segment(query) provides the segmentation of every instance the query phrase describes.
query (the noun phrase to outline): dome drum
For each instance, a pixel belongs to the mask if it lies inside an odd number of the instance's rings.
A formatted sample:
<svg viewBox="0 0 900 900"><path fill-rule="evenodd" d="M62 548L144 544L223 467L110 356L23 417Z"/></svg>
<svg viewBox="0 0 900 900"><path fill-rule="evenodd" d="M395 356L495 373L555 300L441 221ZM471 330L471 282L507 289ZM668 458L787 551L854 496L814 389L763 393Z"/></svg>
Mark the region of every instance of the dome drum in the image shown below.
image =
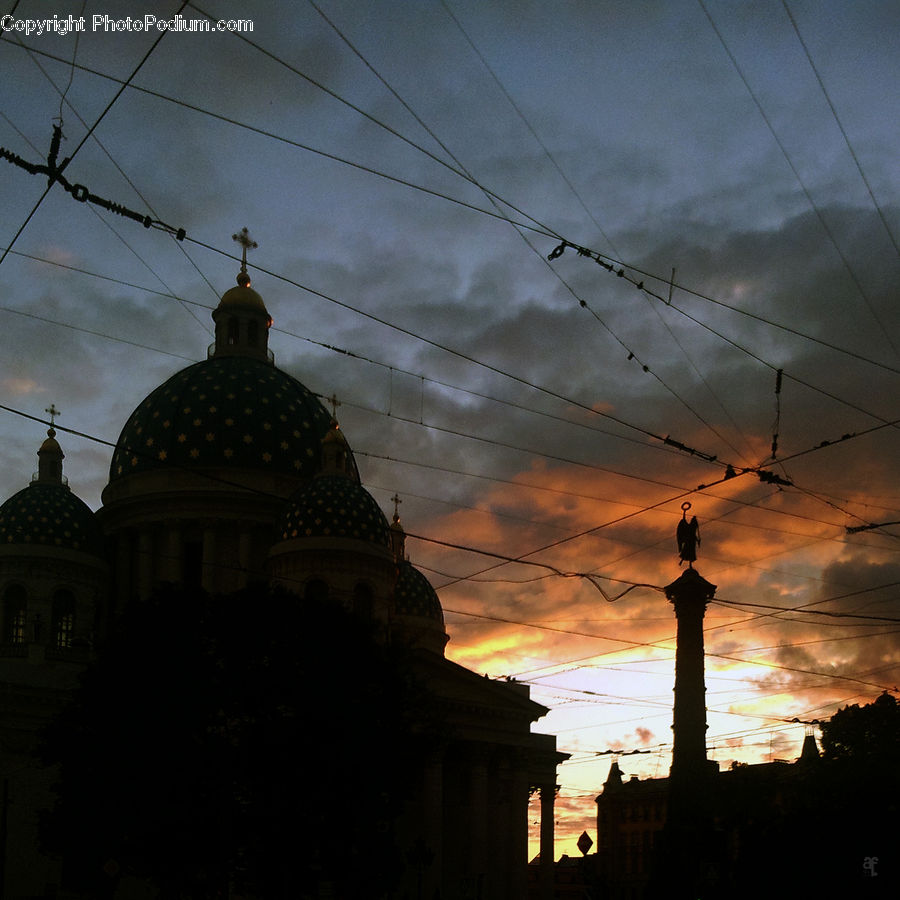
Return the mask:
<svg viewBox="0 0 900 900"><path fill-rule="evenodd" d="M285 588L302 595L307 584L312 581L322 581L328 586L329 596L342 599L349 606L357 586L362 583L371 587L376 606L381 605L387 615L387 599L390 595L395 577L394 564L390 554L363 542L351 539L297 539L278 543L269 552L267 568L270 578Z"/></svg>

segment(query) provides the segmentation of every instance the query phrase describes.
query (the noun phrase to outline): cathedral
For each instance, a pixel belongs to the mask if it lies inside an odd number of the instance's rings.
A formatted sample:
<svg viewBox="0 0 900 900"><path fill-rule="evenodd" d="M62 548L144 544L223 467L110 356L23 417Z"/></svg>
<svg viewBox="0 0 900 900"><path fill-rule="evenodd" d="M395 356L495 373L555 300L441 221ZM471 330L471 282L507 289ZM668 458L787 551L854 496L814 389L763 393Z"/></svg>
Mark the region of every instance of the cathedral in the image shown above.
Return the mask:
<svg viewBox="0 0 900 900"><path fill-rule="evenodd" d="M42 854L37 835L39 811L51 804L53 773L42 768L34 753L39 730L63 705L121 610L148 597L161 582L223 594L262 580L291 590L298 600L326 598L374 621L386 638L414 648L417 672L431 691L447 737L409 776L399 840L427 849L428 865L408 877L398 896L517 899L526 895L529 796L540 791L542 896L551 897L556 766L564 759L552 736L533 733L530 726L548 710L530 699L527 686L482 677L448 660L442 605L426 577L409 561L396 504L391 523L361 482L351 447L334 417L307 387L277 367L267 341L272 321L262 297L250 286L245 252L236 286L225 292L213 314L216 338L205 360L178 371L141 401L124 424L114 450L100 509L95 513L70 490L63 472L64 453L52 425L38 451L38 471L30 483L0 506L0 740L3 756L0 819L0 897L67 896L56 861Z"/></svg>

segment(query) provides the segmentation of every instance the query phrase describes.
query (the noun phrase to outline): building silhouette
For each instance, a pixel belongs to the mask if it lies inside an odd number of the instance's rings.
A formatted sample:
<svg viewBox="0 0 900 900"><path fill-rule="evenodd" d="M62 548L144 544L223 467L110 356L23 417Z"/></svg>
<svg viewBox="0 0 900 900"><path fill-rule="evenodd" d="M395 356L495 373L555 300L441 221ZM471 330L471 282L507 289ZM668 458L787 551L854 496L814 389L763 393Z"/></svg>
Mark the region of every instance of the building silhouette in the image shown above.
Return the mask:
<svg viewBox="0 0 900 900"><path fill-rule="evenodd" d="M4 792L0 812L0 897L57 896L59 867L37 849L37 814L50 800L51 776L34 757L39 728L63 706L80 673L120 612L165 582L222 594L263 579L297 593L298 600L327 598L375 622L382 638L412 647L416 674L429 689L444 736L402 786L405 813L395 827L399 848L418 865L410 867L398 896L433 898L522 898L527 890L528 803L532 791L540 791L542 867L540 897L551 897L556 766L563 758L552 736L532 733L531 725L548 711L530 698L527 686L483 678L445 658L446 633L440 601L425 576L409 561L397 508L391 523L361 483L353 452L336 419L303 384L276 366L267 341L272 320L260 295L251 286L244 262L235 287L225 292L213 314L216 336L206 359L176 373L139 402L125 423L113 453L101 508L95 515L70 489L62 472L63 452L52 427L38 452L40 468L32 483L0 505L0 743Z"/></svg>
<svg viewBox="0 0 900 900"><path fill-rule="evenodd" d="M625 779L617 761L613 761L597 802L597 846L594 881L586 886L586 893L605 900L642 900L646 898L749 898L767 895L894 897L900 885L897 848L900 840L900 789L896 769L879 773L868 766L821 758L812 727L808 726L799 757L793 762L777 760L755 765L735 764L725 772L707 758L703 633L703 614L716 589L693 568L694 552L684 558L690 567L664 589L678 619L673 715L673 759L668 777L641 780L635 776Z"/></svg>

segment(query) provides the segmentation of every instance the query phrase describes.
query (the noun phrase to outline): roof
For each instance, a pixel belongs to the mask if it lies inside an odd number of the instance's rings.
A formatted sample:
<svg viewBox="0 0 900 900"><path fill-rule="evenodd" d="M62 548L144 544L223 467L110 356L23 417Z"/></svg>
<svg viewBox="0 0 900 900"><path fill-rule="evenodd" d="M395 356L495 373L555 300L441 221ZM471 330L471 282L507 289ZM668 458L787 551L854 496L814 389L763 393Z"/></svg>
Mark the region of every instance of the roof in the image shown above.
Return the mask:
<svg viewBox="0 0 900 900"><path fill-rule="evenodd" d="M294 494L287 503L286 511L279 526L280 537L284 540L315 537L348 538L365 541L390 550L389 528L386 518L375 500L355 478L342 474L320 474Z"/></svg>
<svg viewBox="0 0 900 900"><path fill-rule="evenodd" d="M318 470L322 438L329 428L330 416L314 395L296 379L263 360L240 356L213 357L180 371L149 394L132 413L121 432L111 463L110 482L132 474L171 467L261 469L280 474L310 477Z"/></svg>
<svg viewBox="0 0 900 900"><path fill-rule="evenodd" d="M444 624L443 611L436 592L426 577L408 561L404 560L399 565L399 575L395 591L395 611L400 615L416 616L428 619L440 624L442 630Z"/></svg>
<svg viewBox="0 0 900 900"><path fill-rule="evenodd" d="M103 551L101 533L92 510L64 484L34 482L0 505L0 546L45 546L72 549L101 557Z"/></svg>

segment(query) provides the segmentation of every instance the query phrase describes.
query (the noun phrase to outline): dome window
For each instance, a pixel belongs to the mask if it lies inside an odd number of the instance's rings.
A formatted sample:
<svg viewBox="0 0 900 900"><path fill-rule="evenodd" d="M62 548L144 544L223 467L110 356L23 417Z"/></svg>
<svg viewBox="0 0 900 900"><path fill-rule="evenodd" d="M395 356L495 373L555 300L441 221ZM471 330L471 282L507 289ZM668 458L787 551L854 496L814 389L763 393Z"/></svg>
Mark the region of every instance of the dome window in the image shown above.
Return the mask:
<svg viewBox="0 0 900 900"><path fill-rule="evenodd" d="M4 593L2 610L3 614L2 633L4 644L24 644L26 640L26 591L21 585L10 585Z"/></svg>
<svg viewBox="0 0 900 900"><path fill-rule="evenodd" d="M227 328L227 342L229 346L233 346L239 343L239 323L236 317L232 317L228 319Z"/></svg>
<svg viewBox="0 0 900 900"><path fill-rule="evenodd" d="M74 636L75 616L75 598L71 591L59 590L54 593L52 604L52 635L53 645L59 649L66 649L71 648Z"/></svg>

